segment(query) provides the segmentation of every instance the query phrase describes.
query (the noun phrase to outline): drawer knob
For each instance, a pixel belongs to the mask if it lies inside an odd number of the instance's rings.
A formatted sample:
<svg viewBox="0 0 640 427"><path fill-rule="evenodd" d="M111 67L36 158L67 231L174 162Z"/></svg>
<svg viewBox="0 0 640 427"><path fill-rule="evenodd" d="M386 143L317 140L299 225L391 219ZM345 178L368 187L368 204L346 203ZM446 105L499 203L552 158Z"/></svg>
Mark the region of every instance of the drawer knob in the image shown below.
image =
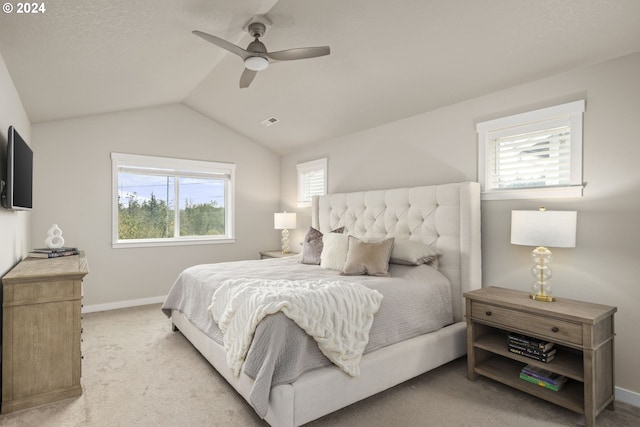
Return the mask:
<svg viewBox="0 0 640 427"><path fill-rule="evenodd" d="M552 332L556 333L557 332L559 331L559 328L554 326L554 327L551 328Z"/></svg>
<svg viewBox="0 0 640 427"><path fill-rule="evenodd" d="M492 312L488 310L488 311L485 312L486 316L491 316L492 314Z"/></svg>

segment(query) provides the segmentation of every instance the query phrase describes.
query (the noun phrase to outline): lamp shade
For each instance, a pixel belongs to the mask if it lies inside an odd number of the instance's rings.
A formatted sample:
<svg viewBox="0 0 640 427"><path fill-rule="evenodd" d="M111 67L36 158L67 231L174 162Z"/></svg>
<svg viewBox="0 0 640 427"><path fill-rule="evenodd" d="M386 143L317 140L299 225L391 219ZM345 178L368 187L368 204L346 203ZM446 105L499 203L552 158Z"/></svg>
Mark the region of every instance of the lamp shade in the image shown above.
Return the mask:
<svg viewBox="0 0 640 427"><path fill-rule="evenodd" d="M282 213L274 213L274 229L296 229L296 213L290 213L284 212Z"/></svg>
<svg viewBox="0 0 640 427"><path fill-rule="evenodd" d="M521 210L516 210L512 211L511 222L511 243L519 245L546 247L571 248L576 246L576 235L577 211L549 211L541 209L537 211Z"/></svg>

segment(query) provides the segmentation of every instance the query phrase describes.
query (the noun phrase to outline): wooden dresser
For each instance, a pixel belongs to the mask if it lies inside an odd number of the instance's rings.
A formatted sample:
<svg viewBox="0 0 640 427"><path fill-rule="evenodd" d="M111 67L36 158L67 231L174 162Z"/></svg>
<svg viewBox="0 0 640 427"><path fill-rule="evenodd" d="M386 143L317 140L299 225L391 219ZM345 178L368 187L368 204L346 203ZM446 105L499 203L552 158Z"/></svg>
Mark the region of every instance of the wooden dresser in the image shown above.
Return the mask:
<svg viewBox="0 0 640 427"><path fill-rule="evenodd" d="M530 299L527 292L495 287L490 287L465 293L466 301L468 378L474 381L479 374L584 415L586 427L594 427L596 417L604 408L614 409L614 315L616 307L559 298L554 302L541 302ZM546 363L507 351L507 332L513 332L555 343L557 351L553 360ZM569 381L563 389L556 392L525 381L519 378L519 371L528 364L568 377Z"/></svg>
<svg viewBox="0 0 640 427"><path fill-rule="evenodd" d="M81 315L82 281L89 269L85 256L81 255L49 259L26 258L2 278L2 320L2 393L1 412L6 413L82 394L81 377Z"/></svg>

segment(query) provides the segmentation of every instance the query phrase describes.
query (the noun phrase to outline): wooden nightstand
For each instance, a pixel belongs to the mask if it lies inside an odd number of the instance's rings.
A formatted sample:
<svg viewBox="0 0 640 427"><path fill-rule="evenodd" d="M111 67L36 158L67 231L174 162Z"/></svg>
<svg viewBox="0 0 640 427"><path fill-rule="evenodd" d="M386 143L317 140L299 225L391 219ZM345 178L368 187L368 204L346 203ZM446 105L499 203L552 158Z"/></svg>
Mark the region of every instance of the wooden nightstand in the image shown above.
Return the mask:
<svg viewBox="0 0 640 427"><path fill-rule="evenodd" d="M273 250L269 251L260 251L260 259L276 258L280 258L293 256L297 256L299 254L290 252L285 254L282 253L282 250Z"/></svg>
<svg viewBox="0 0 640 427"><path fill-rule="evenodd" d="M596 416L605 408L614 409L614 315L616 307L594 304L559 298L553 303L530 300L528 293L504 288L490 287L466 293L468 379L475 380L479 374L584 415L586 426L594 426ZM557 351L553 360L546 363L508 352L507 335L510 331L555 343ZM570 378L564 388L556 392L519 379L519 372L528 363Z"/></svg>

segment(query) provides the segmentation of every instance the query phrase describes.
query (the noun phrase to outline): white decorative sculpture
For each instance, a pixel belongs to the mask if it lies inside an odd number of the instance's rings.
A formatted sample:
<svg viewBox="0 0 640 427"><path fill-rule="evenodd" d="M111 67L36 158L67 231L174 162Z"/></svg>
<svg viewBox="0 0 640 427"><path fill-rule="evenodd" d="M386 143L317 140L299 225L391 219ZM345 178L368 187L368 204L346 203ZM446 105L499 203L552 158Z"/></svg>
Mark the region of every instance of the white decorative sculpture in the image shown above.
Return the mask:
<svg viewBox="0 0 640 427"><path fill-rule="evenodd" d="M53 249L61 248L64 244L64 239L62 236L62 231L57 224L53 224L47 233L48 236L45 242L48 248Z"/></svg>

